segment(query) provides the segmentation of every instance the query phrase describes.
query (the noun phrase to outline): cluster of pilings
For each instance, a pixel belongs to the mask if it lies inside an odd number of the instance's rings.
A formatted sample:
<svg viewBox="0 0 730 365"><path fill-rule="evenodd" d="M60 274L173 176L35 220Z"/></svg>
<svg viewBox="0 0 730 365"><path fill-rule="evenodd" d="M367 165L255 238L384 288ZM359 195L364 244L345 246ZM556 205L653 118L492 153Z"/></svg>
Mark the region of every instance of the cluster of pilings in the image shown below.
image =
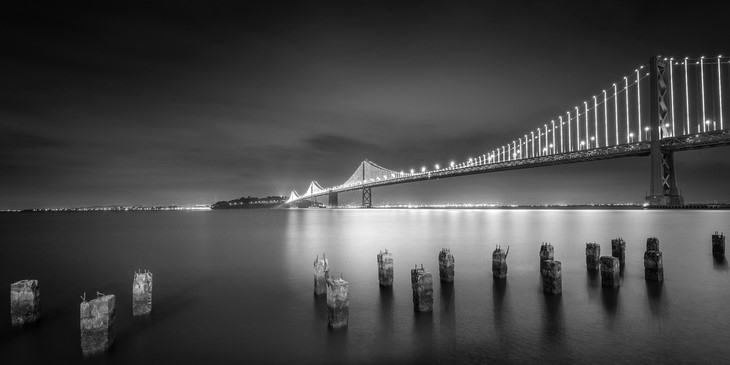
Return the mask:
<svg viewBox="0 0 730 365"><path fill-rule="evenodd" d="M318 255L314 262L314 291L316 295L323 294L322 286L327 295L327 310L329 327L336 328L347 326L349 313L349 283L340 278L336 279L329 278L329 263L323 253L321 260ZM621 271L625 265L626 251L626 242L620 237L611 240L611 256L601 256L601 246L595 242L586 243L585 253L587 271L600 272L602 286L615 288L620 286ZM562 265L560 261L555 260L554 246L547 242L542 242L539 252L539 261L542 289L545 294L553 295L562 294ZM433 276L422 265L416 265L410 270L414 312L427 312L433 310ZM655 237L649 237L647 241L644 257L645 277L647 281L663 281L663 270L662 253L659 249L659 240ZM392 287L394 279L393 254L386 249L380 251L377 255L378 281L381 287ZM449 248L442 248L438 255L439 274L440 282L447 284L454 283L454 257ZM507 276L507 260L509 245L506 250L498 244L492 254L492 273L495 280L504 280ZM724 258L725 235L716 232L712 236L712 256Z"/></svg>
<svg viewBox="0 0 730 365"><path fill-rule="evenodd" d="M560 294L562 291L562 281L561 262L554 260L554 247L549 243L543 242L539 251L540 265L540 270L542 281L543 292L547 294Z"/></svg>
<svg viewBox="0 0 730 365"><path fill-rule="evenodd" d="M115 334L116 297L112 294L105 294L98 292L95 299L87 300L85 292L81 297L80 310L80 344L83 355L91 355L105 352L113 345ZM12 326L21 327L29 323L39 322L41 315L40 292L38 280L21 280L10 285L11 317ZM152 273L147 270L143 271L135 271L133 281L133 315L138 316L151 313L152 305Z"/></svg>
<svg viewBox="0 0 730 365"><path fill-rule="evenodd" d="M329 262L323 252L322 258L316 257L313 264L314 284L314 296L326 294L326 308L329 327L334 329L346 327L349 321L349 283L343 279L341 273L339 278L334 278L329 275ZM391 285L392 283L392 258L390 259L391 264L390 268L391 274Z"/></svg>

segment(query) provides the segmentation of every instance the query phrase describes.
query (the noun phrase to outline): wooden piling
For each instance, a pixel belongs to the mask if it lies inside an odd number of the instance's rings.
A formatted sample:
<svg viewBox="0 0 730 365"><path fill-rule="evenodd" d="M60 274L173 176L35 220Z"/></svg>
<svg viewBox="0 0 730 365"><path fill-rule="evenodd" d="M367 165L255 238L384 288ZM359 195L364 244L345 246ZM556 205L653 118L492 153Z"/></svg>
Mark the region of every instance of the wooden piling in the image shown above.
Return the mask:
<svg viewBox="0 0 730 365"><path fill-rule="evenodd" d="M645 279L649 281L655 281L662 282L664 277L663 274L663 266L662 253L659 249L659 240L655 237L651 237L647 239L646 247L646 251L644 255Z"/></svg>
<svg viewBox="0 0 730 365"><path fill-rule="evenodd" d="M450 283L454 281L454 258L449 249L443 247L439 254L438 261L439 259L439 271L440 281L443 282Z"/></svg>
<svg viewBox="0 0 730 365"><path fill-rule="evenodd" d="M41 315L41 308L39 286L37 280L21 280L11 284L10 289L10 306L11 322L12 326L22 326L39 320Z"/></svg>
<svg viewBox="0 0 730 365"><path fill-rule="evenodd" d="M600 270L600 245L594 242L586 243L586 250L585 248L587 270L592 271L596 271Z"/></svg>
<svg viewBox="0 0 730 365"><path fill-rule="evenodd" d="M392 255L386 248L385 251L381 251L377 256L378 272L379 286L393 286L393 259Z"/></svg>
<svg viewBox="0 0 730 365"><path fill-rule="evenodd" d="M492 258L492 265L493 277L496 278L502 279L506 278L508 269L506 261L509 249L509 245L506 251L501 249L501 246L497 246L493 253Z"/></svg>
<svg viewBox="0 0 730 365"><path fill-rule="evenodd" d="M724 233L720 233L719 235L717 231L712 235L712 253L714 257L720 258L725 256L725 238Z"/></svg>
<svg viewBox="0 0 730 365"><path fill-rule="evenodd" d="M417 267L411 270L411 278L413 297L414 310L420 312L432 311L433 302L433 280L430 272L426 272L422 264L420 269Z"/></svg>
<svg viewBox="0 0 730 365"><path fill-rule="evenodd" d="M133 316L145 315L151 313L153 280L152 282L152 273L146 270L143 272L135 272L133 280Z"/></svg>
<svg viewBox="0 0 730 365"><path fill-rule="evenodd" d="M612 239L612 256L618 258L620 267L622 269L625 265L625 255L626 245L625 241L621 238Z"/></svg>
<svg viewBox="0 0 730 365"><path fill-rule="evenodd" d="M341 278L327 278L327 303L328 325L332 328L340 328L348 325L349 317L349 283Z"/></svg>
<svg viewBox="0 0 730 365"><path fill-rule="evenodd" d="M323 256L320 260L318 254L313 264L314 280L314 294L318 295L327 294L327 280L329 276L329 267L328 260L323 252Z"/></svg>
<svg viewBox="0 0 730 365"><path fill-rule="evenodd" d="M542 271L544 264L543 266L543 262L549 260L553 260L554 258L554 248L550 243L544 242L541 245L541 246L539 254L540 260L540 268Z"/></svg>
<svg viewBox="0 0 730 365"><path fill-rule="evenodd" d="M541 262L541 271L543 292L547 294L560 294L562 291L562 283L561 262L553 260L545 260Z"/></svg>
<svg viewBox="0 0 730 365"><path fill-rule="evenodd" d="M80 315L81 347L84 354L89 355L103 352L109 349L113 345L115 334L115 295L106 295L97 292L98 298L88 301L84 299L80 306Z"/></svg>
<svg viewBox="0 0 730 365"><path fill-rule="evenodd" d="M612 256L601 256L600 259L600 263L601 281L603 286L614 287L620 286L620 262L619 258Z"/></svg>

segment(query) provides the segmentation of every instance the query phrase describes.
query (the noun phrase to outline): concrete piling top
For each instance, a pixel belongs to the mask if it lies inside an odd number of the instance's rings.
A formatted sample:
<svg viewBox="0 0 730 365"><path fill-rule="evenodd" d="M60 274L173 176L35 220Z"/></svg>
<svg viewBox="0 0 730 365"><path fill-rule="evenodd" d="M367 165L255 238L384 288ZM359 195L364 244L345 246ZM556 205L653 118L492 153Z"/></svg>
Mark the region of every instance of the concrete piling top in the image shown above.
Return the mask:
<svg viewBox="0 0 730 365"><path fill-rule="evenodd" d="M649 237L648 239L647 237L646 247L646 251L659 251L659 242L658 238L654 237Z"/></svg>
<svg viewBox="0 0 730 365"><path fill-rule="evenodd" d="M24 300L34 300L39 294L38 288L39 288L37 280L29 279L24 279L11 284L10 291L11 301Z"/></svg>
<svg viewBox="0 0 730 365"><path fill-rule="evenodd" d="M549 259L553 259L554 249L554 248L550 243L546 242L542 242L540 250L540 258L543 260Z"/></svg>
<svg viewBox="0 0 730 365"><path fill-rule="evenodd" d="M600 259L601 267L604 268L614 268L620 266L620 259L612 256L601 256Z"/></svg>
<svg viewBox="0 0 730 365"><path fill-rule="evenodd" d="M611 240L612 246L612 247L616 247L617 246L625 249L626 244L623 238L619 237Z"/></svg>
<svg viewBox="0 0 730 365"><path fill-rule="evenodd" d="M97 292L97 298L89 301L85 301L85 294L82 298L84 300L80 305L80 311L81 319L107 317L115 311L115 295L107 295Z"/></svg>
<svg viewBox="0 0 730 365"><path fill-rule="evenodd" d="M498 259L506 259L507 256L509 251L509 247L508 245L507 250L503 250L500 245L496 245L496 247L494 251L493 252L493 260Z"/></svg>
<svg viewBox="0 0 730 365"><path fill-rule="evenodd" d="M442 249L439 254L439 260L441 264L443 264L452 265L454 262L454 258L450 251L450 249L446 248L442 248Z"/></svg>
<svg viewBox="0 0 730 365"><path fill-rule="evenodd" d="M390 261L392 262L393 261L392 254L386 248L385 251L381 250L377 256L377 261L379 262Z"/></svg>

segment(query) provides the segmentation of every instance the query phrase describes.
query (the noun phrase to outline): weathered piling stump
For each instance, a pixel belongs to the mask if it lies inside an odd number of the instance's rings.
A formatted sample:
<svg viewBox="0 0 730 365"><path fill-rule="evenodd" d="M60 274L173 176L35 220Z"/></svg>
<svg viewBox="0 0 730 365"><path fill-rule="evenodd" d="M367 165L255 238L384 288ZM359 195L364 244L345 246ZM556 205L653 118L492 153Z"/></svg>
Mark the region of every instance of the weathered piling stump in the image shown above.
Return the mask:
<svg viewBox="0 0 730 365"><path fill-rule="evenodd" d="M411 278L413 297L414 310L420 312L432 311L433 302L433 279L430 272L426 272L422 264L420 269L417 267L411 270Z"/></svg>
<svg viewBox="0 0 730 365"><path fill-rule="evenodd" d="M379 286L393 286L393 258L391 252L390 254L387 249L383 252L382 250L377 256L378 272Z"/></svg>
<svg viewBox="0 0 730 365"><path fill-rule="evenodd" d="M439 271L440 281L449 283L454 281L454 258L449 249L443 247L439 254Z"/></svg>
<svg viewBox="0 0 730 365"><path fill-rule="evenodd" d="M560 294L562 291L562 283L561 262L553 260L545 260L541 262L541 271L543 292L547 294Z"/></svg>
<svg viewBox="0 0 730 365"><path fill-rule="evenodd" d="M14 326L22 326L37 321L41 315L41 310L39 286L37 280L21 280L11 284L10 289L10 300L11 324Z"/></svg>
<svg viewBox="0 0 730 365"><path fill-rule="evenodd" d="M544 267L543 261L552 260L554 259L554 248L550 243L542 242L539 254L540 260L540 267L541 271Z"/></svg>
<svg viewBox="0 0 730 365"><path fill-rule="evenodd" d="M655 237L651 237L647 239L646 250L644 257L645 275L645 279L649 281L656 281L660 282L663 281L663 270L662 253L659 249L659 240Z"/></svg>
<svg viewBox="0 0 730 365"><path fill-rule="evenodd" d="M152 299L152 287L153 289L152 273L146 270L143 272L135 272L133 282L133 315L136 316L143 315L151 313Z"/></svg>
<svg viewBox="0 0 730 365"><path fill-rule="evenodd" d="M612 239L611 243L612 247L612 256L618 258L620 267L622 269L625 265L625 255L626 245L625 241L621 238L615 238L617 239Z"/></svg>
<svg viewBox="0 0 730 365"><path fill-rule="evenodd" d="M332 328L340 328L348 325L349 313L349 283L341 278L327 278L327 305L328 325Z"/></svg>
<svg viewBox="0 0 730 365"><path fill-rule="evenodd" d="M713 256L719 258L724 257L725 253L725 238L724 233L720 233L719 235L717 231L712 236L712 252Z"/></svg>
<svg viewBox="0 0 730 365"><path fill-rule="evenodd" d="M586 250L585 248L587 270L592 271L596 271L600 270L600 245L594 242L586 243Z"/></svg>
<svg viewBox="0 0 730 365"><path fill-rule="evenodd" d="M314 280L314 294L316 295L327 294L327 280L329 276L329 267L328 260L323 252L323 256L320 260L318 254L313 264Z"/></svg>
<svg viewBox="0 0 730 365"><path fill-rule="evenodd" d="M620 284L620 262L619 258L611 256L601 256L600 259L600 266L601 278L602 286L614 287L618 287Z"/></svg>
<svg viewBox="0 0 730 365"><path fill-rule="evenodd" d="M106 295L97 292L97 298L89 301L82 297L83 301L80 305L80 317L81 345L82 350L85 355L89 355L103 352L110 348L114 342L115 332L115 295Z"/></svg>
<svg viewBox="0 0 730 365"><path fill-rule="evenodd" d="M506 261L509 249L509 245L506 251L500 248L502 246L497 246L493 253L492 260L492 265L493 277L502 279L506 278L508 269Z"/></svg>

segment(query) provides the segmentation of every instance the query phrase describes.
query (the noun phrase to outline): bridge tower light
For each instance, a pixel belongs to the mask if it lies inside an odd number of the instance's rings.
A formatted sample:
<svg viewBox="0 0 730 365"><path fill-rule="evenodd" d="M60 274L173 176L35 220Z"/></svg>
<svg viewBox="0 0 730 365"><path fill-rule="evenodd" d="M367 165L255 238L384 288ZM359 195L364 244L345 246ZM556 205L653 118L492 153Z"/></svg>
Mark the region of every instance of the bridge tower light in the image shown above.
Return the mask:
<svg viewBox="0 0 730 365"><path fill-rule="evenodd" d="M689 114L689 109L690 111L689 104L688 81L688 57L685 57L685 61L683 63L684 67L685 81L685 93L686 109L685 107L686 113L686 119L687 127L686 134L692 133L691 132L691 128Z"/></svg>
<svg viewBox="0 0 730 365"><path fill-rule="evenodd" d="M424 166L422 166L421 171L423 174L426 170L426 167Z"/></svg>
<svg viewBox="0 0 730 365"><path fill-rule="evenodd" d="M413 175L414 174L414 170L412 167L410 170L410 174Z"/></svg>
<svg viewBox="0 0 730 365"><path fill-rule="evenodd" d="M617 88L617 84L613 83L614 91L614 107L615 131L616 143L618 146L619 142L619 137L618 116L618 105Z"/></svg>
<svg viewBox="0 0 730 365"><path fill-rule="evenodd" d="M701 98L702 106L701 104L702 116L702 120L706 120L705 107L704 76L704 56L702 56L700 60L701 82ZM709 123L705 123L704 129L705 133L707 131L707 127L709 127Z"/></svg>
<svg viewBox="0 0 730 365"><path fill-rule="evenodd" d="M717 59L717 63L718 67L717 66L718 84L719 105L719 109L720 129L724 129L723 116L723 109L722 92L722 88L721 65L721 55L718 55Z"/></svg>
<svg viewBox="0 0 730 365"><path fill-rule="evenodd" d="M440 169L440 165L438 164L439 163L435 164L435 169L438 170Z"/></svg>
<svg viewBox="0 0 730 365"><path fill-rule="evenodd" d="M625 90L626 110L626 121L627 131L631 130L630 129L629 105L629 101L628 88L629 88L628 84L628 80L626 76L624 76L625 84ZM628 138L627 137L627 142L629 142Z"/></svg>
<svg viewBox="0 0 730 365"><path fill-rule="evenodd" d="M640 77L639 72L640 71L636 70L637 88L637 109L638 127L640 131L642 126L641 119L641 100L640 95L641 97L640 86ZM645 140L649 140L648 135ZM640 135L639 137L639 143L641 140Z"/></svg>
<svg viewBox="0 0 730 365"><path fill-rule="evenodd" d="M604 102L604 126L605 132L604 139L605 143L604 146L608 146L609 145L608 138L608 124L607 103L607 94L605 89L603 90Z"/></svg>
<svg viewBox="0 0 730 365"><path fill-rule="evenodd" d="M587 102L584 101L585 120L585 131L586 139L588 138L589 132L589 119L588 106Z"/></svg>
<svg viewBox="0 0 730 365"><path fill-rule="evenodd" d="M598 127L598 110L597 99L595 95L593 96L594 106L594 132L596 136L597 136L599 132ZM596 147L598 147L599 141L598 143L598 139L596 139Z"/></svg>

